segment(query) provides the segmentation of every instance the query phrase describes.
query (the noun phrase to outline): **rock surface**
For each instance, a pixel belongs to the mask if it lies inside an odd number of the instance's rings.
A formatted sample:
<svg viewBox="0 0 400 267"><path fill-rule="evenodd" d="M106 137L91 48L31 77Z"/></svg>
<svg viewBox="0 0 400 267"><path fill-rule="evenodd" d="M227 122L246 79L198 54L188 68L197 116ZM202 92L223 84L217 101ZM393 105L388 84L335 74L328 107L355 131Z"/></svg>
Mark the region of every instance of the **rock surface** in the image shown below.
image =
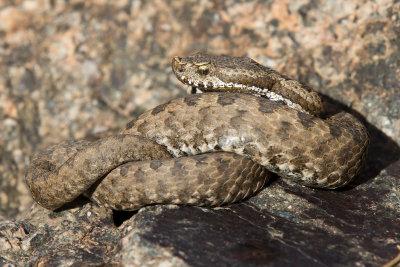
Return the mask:
<svg viewBox="0 0 400 267"><path fill-rule="evenodd" d="M19 266L41 264L48 266L71 265L164 266L267 266L377 266L389 261L399 253L396 247L400 238L400 2L384 0L365 1L268 1L264 3L257 1L105 1L101 0L39 1L0 1L0 166L0 265ZM170 206L152 206L133 213L107 210L82 200L56 213L47 211L32 202L24 180L24 170L31 154L53 143L121 127L133 117L147 109L184 94L183 89L170 70L170 57L177 55L187 55L197 50L205 50L217 54L248 55L259 62L310 84L365 120L371 134L371 145L365 168L353 184L344 189L332 191L310 189L275 179L258 195L242 203L214 209Z"/></svg>

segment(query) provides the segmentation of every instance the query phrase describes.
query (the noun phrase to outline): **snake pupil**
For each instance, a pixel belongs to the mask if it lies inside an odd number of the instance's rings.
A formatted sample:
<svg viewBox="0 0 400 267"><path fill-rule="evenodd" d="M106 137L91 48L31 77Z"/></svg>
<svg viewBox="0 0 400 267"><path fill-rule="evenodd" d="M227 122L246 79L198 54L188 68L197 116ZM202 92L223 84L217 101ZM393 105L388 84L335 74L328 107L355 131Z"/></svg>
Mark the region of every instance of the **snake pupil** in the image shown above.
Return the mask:
<svg viewBox="0 0 400 267"><path fill-rule="evenodd" d="M198 72L202 75L207 75L209 72L209 67L205 65L200 66L198 68Z"/></svg>

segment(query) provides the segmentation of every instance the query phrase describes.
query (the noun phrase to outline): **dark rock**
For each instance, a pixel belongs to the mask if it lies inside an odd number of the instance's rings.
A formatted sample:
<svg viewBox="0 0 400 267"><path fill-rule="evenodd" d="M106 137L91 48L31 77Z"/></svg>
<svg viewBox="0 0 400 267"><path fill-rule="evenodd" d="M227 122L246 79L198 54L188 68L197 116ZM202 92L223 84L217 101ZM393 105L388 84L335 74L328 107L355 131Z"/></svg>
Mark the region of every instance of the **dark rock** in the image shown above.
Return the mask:
<svg viewBox="0 0 400 267"><path fill-rule="evenodd" d="M114 227L112 213L112 211L90 204L85 205L57 212L48 211L36 204L34 204L28 215L23 220L9 221L3 221L0 225L0 263L5 264L7 263L21 265L25 264L31 266L35 265L54 266L64 266L71 262L75 265L96 266L113 263L114 254L118 247L118 243L121 238L120 231Z"/></svg>

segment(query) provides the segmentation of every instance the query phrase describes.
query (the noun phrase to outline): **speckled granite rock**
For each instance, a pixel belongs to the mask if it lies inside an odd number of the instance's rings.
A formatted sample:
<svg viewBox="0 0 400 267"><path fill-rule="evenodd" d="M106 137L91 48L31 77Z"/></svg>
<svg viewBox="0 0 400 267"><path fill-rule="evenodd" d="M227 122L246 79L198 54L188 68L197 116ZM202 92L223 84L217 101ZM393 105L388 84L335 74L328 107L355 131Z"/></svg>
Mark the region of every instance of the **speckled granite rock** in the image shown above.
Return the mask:
<svg viewBox="0 0 400 267"><path fill-rule="evenodd" d="M12 263L18 265L22 263L31 266L35 264L43 266L65 266L72 262L75 266L79 265L86 266L98 266L106 262L112 265L114 255L118 248L118 243L121 238L121 233L114 225L112 215L112 211L97 207L94 207L90 204L55 213L46 210L34 203L28 216L22 221L18 220L14 221L3 221L0 225L0 255L4 254L3 258L0 257L0 264Z"/></svg>
<svg viewBox="0 0 400 267"><path fill-rule="evenodd" d="M0 1L0 219L0 265L32 265L36 263L51 266L72 264L141 266L146 265L201 266L208 265L231 266L280 266L285 265L310 266L376 266L386 262L397 255L396 244L400 244L400 92L400 3L386 0L364 1L231 1L107 1L103 0L37 1ZM216 209L170 206L145 208L136 213L111 212L91 204L85 204L53 214L33 204L23 178L30 154L53 143L90 134L121 127L133 117L145 110L185 93L170 71L170 58L175 55L187 55L196 50L247 56L307 83L364 118L371 133L371 146L365 169L355 183L345 189L334 191L314 190L275 180L259 194L244 203Z"/></svg>

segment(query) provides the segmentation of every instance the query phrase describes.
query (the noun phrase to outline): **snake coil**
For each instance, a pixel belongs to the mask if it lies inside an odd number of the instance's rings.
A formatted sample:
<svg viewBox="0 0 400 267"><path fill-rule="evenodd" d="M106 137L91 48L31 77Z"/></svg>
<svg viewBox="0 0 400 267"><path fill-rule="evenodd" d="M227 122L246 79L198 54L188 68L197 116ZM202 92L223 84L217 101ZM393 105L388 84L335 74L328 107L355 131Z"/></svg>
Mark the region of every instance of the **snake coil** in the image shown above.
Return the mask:
<svg viewBox="0 0 400 267"><path fill-rule="evenodd" d="M325 188L337 188L350 182L359 171L366 154L369 140L367 131L363 124L351 115L343 112L324 118L323 104L318 94L303 84L259 64L247 57L213 56L201 52L185 58L174 57L171 62L174 73L180 81L189 86L192 93L203 92L172 100L144 113L129 123L121 133L92 141L85 140L67 141L49 148L33 157L26 176L34 200L44 207L53 210L83 194L102 205L121 210L135 210L146 205L160 203L217 206L242 200L260 190L268 180L271 171L284 178L293 180L307 186Z"/></svg>

